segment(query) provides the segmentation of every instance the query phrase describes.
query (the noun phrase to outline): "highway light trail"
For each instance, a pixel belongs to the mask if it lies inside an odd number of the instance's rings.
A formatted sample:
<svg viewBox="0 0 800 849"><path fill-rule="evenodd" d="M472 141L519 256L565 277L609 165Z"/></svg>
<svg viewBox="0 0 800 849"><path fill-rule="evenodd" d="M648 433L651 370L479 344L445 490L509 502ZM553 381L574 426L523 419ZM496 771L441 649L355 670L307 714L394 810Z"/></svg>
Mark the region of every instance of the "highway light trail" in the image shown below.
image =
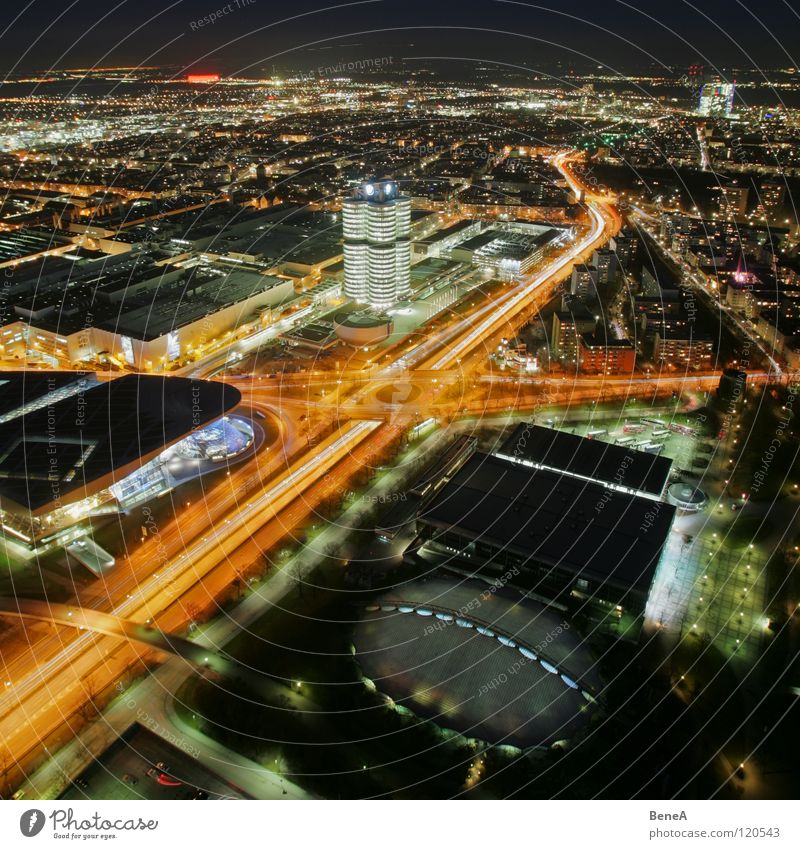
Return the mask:
<svg viewBox="0 0 800 849"><path fill-rule="evenodd" d="M572 262L600 236L605 226L605 219L598 210L591 206L588 211L592 217L592 227L586 237L566 255L534 278L523 290L495 309L471 332L446 352L432 364L432 369L445 369L462 356L480 340L491 333L493 328L507 316L511 315L520 305L526 301L537 288Z"/></svg>
<svg viewBox="0 0 800 849"><path fill-rule="evenodd" d="M259 521L260 526L270 520L296 496L296 487L310 478L316 478L337 462L342 452L353 448L380 425L380 421L367 420L349 423L344 426L344 432L328 444L324 443L294 470L238 510L231 522L224 522L219 530L215 529L212 541L204 537L171 561L169 566L150 576L136 591L109 612L113 615L125 619L130 619L171 581L177 578L205 553L232 536L262 511L269 510L273 513ZM75 661L96 637L88 632L75 640L67 647L48 661L34 669L26 679L10 688L6 687L0 702L0 708L4 716L41 685L49 676L57 674L64 666Z"/></svg>

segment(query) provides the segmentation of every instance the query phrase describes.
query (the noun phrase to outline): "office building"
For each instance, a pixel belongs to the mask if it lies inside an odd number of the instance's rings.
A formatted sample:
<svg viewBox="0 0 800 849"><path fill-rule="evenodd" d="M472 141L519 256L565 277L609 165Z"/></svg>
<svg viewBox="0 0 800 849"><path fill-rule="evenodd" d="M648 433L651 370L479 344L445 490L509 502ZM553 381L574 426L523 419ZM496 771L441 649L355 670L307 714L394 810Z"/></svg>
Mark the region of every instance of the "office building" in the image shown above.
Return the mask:
<svg viewBox="0 0 800 849"><path fill-rule="evenodd" d="M628 339L616 339L608 337L604 332L582 334L579 338L579 364L580 370L587 373L606 374L610 375L631 373L635 366L636 352L633 343Z"/></svg>
<svg viewBox="0 0 800 849"><path fill-rule="evenodd" d="M501 457L475 453L419 515L417 526L425 550L473 573L495 577L512 568L520 570L514 582L528 589L532 597L569 608L596 609L604 616L628 614L641 618L667 540L675 512L674 506L618 488L613 480L598 482L593 458L571 465L569 474L549 468L533 468ZM646 455L641 464L663 462L660 458ZM658 488L662 475L660 468L654 484ZM640 452L628 451L633 458Z"/></svg>
<svg viewBox="0 0 800 849"><path fill-rule="evenodd" d="M699 115L713 117L726 117L732 113L735 88L734 83L709 82L702 85L699 101Z"/></svg>
<svg viewBox="0 0 800 849"><path fill-rule="evenodd" d="M410 260L411 199L399 194L397 184L392 181L362 183L343 204L344 265L345 273L344 292L347 297L377 309L386 309L410 296Z"/></svg>

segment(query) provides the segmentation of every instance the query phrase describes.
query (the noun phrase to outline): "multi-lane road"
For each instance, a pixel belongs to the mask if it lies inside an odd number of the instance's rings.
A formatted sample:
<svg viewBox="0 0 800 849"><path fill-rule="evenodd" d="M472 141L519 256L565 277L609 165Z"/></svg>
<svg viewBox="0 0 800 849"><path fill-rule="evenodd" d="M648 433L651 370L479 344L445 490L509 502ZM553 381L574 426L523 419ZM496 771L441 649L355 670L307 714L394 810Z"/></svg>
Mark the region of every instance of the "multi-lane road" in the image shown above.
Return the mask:
<svg viewBox="0 0 800 849"><path fill-rule="evenodd" d="M233 556L262 527L287 508L296 507L303 494L357 448L381 423L377 421L353 421L342 427L266 485L247 498L227 484L214 491L196 508L221 518L206 525L206 534L187 540L182 521L176 523L172 532L159 533L156 542L129 555L127 568L103 583L102 596L95 587L93 597L79 603L89 611L108 612L112 617L148 623L203 581L219 562ZM99 637L94 633L61 629L30 644L28 652L21 652L4 669L4 685L0 694L0 738L19 764L49 736L87 699L92 698L124 671L133 651L116 653L120 641ZM216 505L230 505L227 515Z"/></svg>
<svg viewBox="0 0 800 849"><path fill-rule="evenodd" d="M548 300L575 262L580 262L618 230L622 223L611 199L583 185L573 172L574 155L563 152L553 162L571 189L586 198L587 220L575 241L537 272L523 278L461 320L453 320L410 347L399 348L370 370L289 378L289 390L318 381L328 392L312 402L314 418L335 431L318 443L308 423L300 424L311 402L301 394L283 393L279 380L239 381L244 405L279 414L281 447L268 447L246 463L231 469L228 478L194 504L181 505L176 518L150 535L122 561L112 575L86 589L75 603L85 608L139 622L157 621L161 627L182 627L187 619L175 611L188 598L204 596L206 600L230 584L230 563L241 559L250 539L268 531L268 538L277 540L312 513L317 498L343 490L361 462L390 443L421 407L417 404L388 404L374 400L380 391L401 381L423 388L422 404L432 405L444 385L474 374L481 359L476 356L499 333L510 334L535 307ZM61 628L50 634L35 636L18 652L4 650L3 684L0 694L0 735L13 761L30 767L35 752L84 701L116 679L136 654L130 645L110 637ZM220 351L203 363L206 373L226 357Z"/></svg>

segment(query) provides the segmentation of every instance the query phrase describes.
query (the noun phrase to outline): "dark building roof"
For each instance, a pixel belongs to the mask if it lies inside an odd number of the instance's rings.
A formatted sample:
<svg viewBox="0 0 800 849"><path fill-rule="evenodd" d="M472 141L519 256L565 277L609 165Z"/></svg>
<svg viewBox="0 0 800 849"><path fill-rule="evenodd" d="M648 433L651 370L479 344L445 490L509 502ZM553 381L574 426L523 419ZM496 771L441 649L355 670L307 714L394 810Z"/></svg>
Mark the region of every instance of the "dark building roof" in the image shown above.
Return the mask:
<svg viewBox="0 0 800 849"><path fill-rule="evenodd" d="M93 373L70 371L46 371L24 370L26 371L4 372L0 373L0 418L12 415L26 405L30 405L50 393L67 388L82 381L94 380Z"/></svg>
<svg viewBox="0 0 800 849"><path fill-rule="evenodd" d="M186 378L137 375L127 375L114 380L90 385L83 392L59 399L0 425L0 504L10 501L34 511L78 500L111 484L190 432L215 420L236 405L242 397L237 389L227 384Z"/></svg>
<svg viewBox="0 0 800 849"><path fill-rule="evenodd" d="M477 250L491 243L501 235L499 228L492 228L467 239L459 244L455 247L460 250L473 251Z"/></svg>
<svg viewBox="0 0 800 849"><path fill-rule="evenodd" d="M379 689L416 714L492 743L518 746L545 745L568 737L590 721L592 708L578 690L572 689L560 678L496 639L457 625L454 621L436 620L436 628L422 626L419 616L405 614L393 608L399 603L419 608L431 607L471 618L477 597L481 602L478 622L491 623L492 633L512 635L517 646L539 646L538 654L591 692L602 686L592 654L574 629L563 629L563 620L558 611L502 590L489 594L483 582L426 577L425 581L405 582L377 599L383 610L367 611L353 636L358 661L367 677L376 682ZM510 668L515 672L502 677L503 686L480 689Z"/></svg>
<svg viewBox="0 0 800 849"><path fill-rule="evenodd" d="M520 424L498 449L498 455L578 476L609 485L618 485L657 497L661 495L670 473L672 463L670 459L592 439L588 439L558 430L530 424Z"/></svg>
<svg viewBox="0 0 800 849"><path fill-rule="evenodd" d="M533 470L491 455L475 453L419 516L421 522L455 532L497 548L517 553L526 558L596 582L606 583L647 593L653 578L676 509L670 505L606 489L600 485L542 470Z"/></svg>
<svg viewBox="0 0 800 849"><path fill-rule="evenodd" d="M240 303L255 295L286 284L286 280L249 271L234 270L221 273L215 270L202 275L194 275L190 283L179 282L171 285L157 285L139 294L128 297L112 306L113 312L96 325L112 333L128 335L138 340L151 341L230 306Z"/></svg>
<svg viewBox="0 0 800 849"><path fill-rule="evenodd" d="M476 223L474 219L465 219L448 226L442 229L438 230L421 241L424 243L431 243L438 242L453 236L471 227Z"/></svg>
<svg viewBox="0 0 800 849"><path fill-rule="evenodd" d="M613 338L604 333L593 332L581 334L581 341L584 346L589 349L601 349L605 350L612 349L616 349L629 350L633 349L633 343L628 339L623 339Z"/></svg>
<svg viewBox="0 0 800 849"><path fill-rule="evenodd" d="M678 327L664 326L655 328L655 333L663 340L671 340L684 341L694 344L702 344L713 343L712 337L708 334L694 332L691 326L683 327Z"/></svg>

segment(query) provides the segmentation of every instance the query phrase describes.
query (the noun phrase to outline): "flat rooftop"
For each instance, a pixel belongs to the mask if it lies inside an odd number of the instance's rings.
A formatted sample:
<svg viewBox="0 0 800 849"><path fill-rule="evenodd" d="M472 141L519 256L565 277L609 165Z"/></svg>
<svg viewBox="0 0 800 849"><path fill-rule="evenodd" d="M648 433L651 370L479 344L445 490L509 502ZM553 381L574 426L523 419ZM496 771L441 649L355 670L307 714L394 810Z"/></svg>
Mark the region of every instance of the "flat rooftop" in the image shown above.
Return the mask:
<svg viewBox="0 0 800 849"><path fill-rule="evenodd" d="M96 325L112 332L127 335L143 341L151 341L177 329L199 320L224 308L241 302L257 294L287 283L284 279L249 271L215 271L207 271L207 276L194 275L190 284L174 284L156 287L134 296L119 305L116 312Z"/></svg>
<svg viewBox="0 0 800 849"><path fill-rule="evenodd" d="M26 230L22 230L3 232L0 236L0 262L4 263L25 257L60 248L73 243L73 239L52 231L32 229Z"/></svg>
<svg viewBox="0 0 800 849"><path fill-rule="evenodd" d="M458 245L457 249L470 250L477 255L488 258L505 258L523 260L532 254L541 246L547 244L559 235L559 231L553 228L534 234L516 231L511 231L498 227L494 227Z"/></svg>
<svg viewBox="0 0 800 849"><path fill-rule="evenodd" d="M670 326L657 327L655 331L661 339L669 341L683 341L693 344L705 344L714 342L710 334L695 333L690 325L685 327L668 327ZM800 321L794 320L781 326L781 331L788 331L792 326L796 329L800 329Z"/></svg>
<svg viewBox="0 0 800 849"><path fill-rule="evenodd" d="M534 464L611 485L620 485L656 497L660 496L668 480L672 464L672 460L632 449L578 436L562 431L531 424L519 424L496 452L498 456L512 458L518 462L527 461Z"/></svg>
<svg viewBox="0 0 800 849"><path fill-rule="evenodd" d="M335 223L327 225L327 229L312 229L283 223L250 229L247 233L238 234L233 231L226 234L225 249L262 257L267 261L275 263L284 262L292 262L305 265L316 265L338 257L342 254L340 226Z"/></svg>
<svg viewBox="0 0 800 849"><path fill-rule="evenodd" d="M335 336L333 327L329 323L313 322L301 327L293 329L285 334L282 334L283 338L293 339L314 344L321 344L326 342Z"/></svg>
<svg viewBox="0 0 800 849"><path fill-rule="evenodd" d="M110 381L91 384L82 392L59 398L0 425L0 505L8 501L34 511L52 504L72 502L98 491L131 471L131 466L146 461L182 437L220 417L237 404L242 396L237 389L224 383L185 378L136 375L127 375Z"/></svg>
<svg viewBox="0 0 800 849"><path fill-rule="evenodd" d="M501 231L497 228L492 228L469 238L462 242L458 243L455 247L460 250L475 251L495 241L500 235Z"/></svg>
<svg viewBox="0 0 800 849"><path fill-rule="evenodd" d="M472 226L477 222L473 219L465 219L450 225L431 234L420 241L427 244L433 244L455 236Z"/></svg>
<svg viewBox="0 0 800 849"><path fill-rule="evenodd" d="M581 334L582 341L585 347L591 349L598 349L608 350L612 349L627 350L631 350L634 346L630 339L620 339L609 336L608 333L593 332Z"/></svg>
<svg viewBox="0 0 800 849"><path fill-rule="evenodd" d="M602 485L550 471L534 469L491 455L475 453L421 513L420 520L429 525L454 531L466 537L592 581L649 591L676 508L663 502L657 507L652 500L608 489Z"/></svg>
<svg viewBox="0 0 800 849"><path fill-rule="evenodd" d="M77 390L79 384L95 380L94 374L89 372L65 371L46 371L26 370L4 372L0 373L0 422L21 417L25 412L39 404L48 405L52 396L58 397L65 391Z"/></svg>

